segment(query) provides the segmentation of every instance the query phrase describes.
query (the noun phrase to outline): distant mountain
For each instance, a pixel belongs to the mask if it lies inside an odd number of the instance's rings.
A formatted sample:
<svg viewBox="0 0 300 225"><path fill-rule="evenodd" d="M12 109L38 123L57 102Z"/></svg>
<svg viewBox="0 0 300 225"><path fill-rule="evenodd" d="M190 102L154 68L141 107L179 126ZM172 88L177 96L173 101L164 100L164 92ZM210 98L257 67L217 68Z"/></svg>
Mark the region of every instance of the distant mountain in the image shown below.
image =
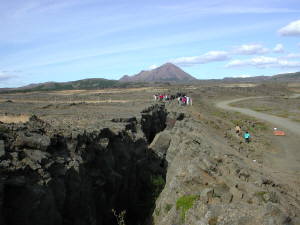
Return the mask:
<svg viewBox="0 0 300 225"><path fill-rule="evenodd" d="M49 82L34 84L32 84L25 86L17 88L11 88L7 89L7 88L0 89L0 92L15 91L19 92L18 91L22 92L27 91L42 91L65 90L86 89L99 89L117 87L125 87L129 84L125 83L121 83L116 80L110 80L99 78L93 78L89 79L86 79L74 81L66 82Z"/></svg>
<svg viewBox="0 0 300 225"><path fill-rule="evenodd" d="M197 79L185 72L183 70L171 63L167 63L155 69L147 71L142 71L139 73L135 75L131 76L126 75L121 78L120 81L125 82L182 82L188 82L197 80Z"/></svg>
<svg viewBox="0 0 300 225"><path fill-rule="evenodd" d="M0 88L0 93L7 92L18 92L41 91L69 90L82 89L92 89L115 88L137 87L153 85L156 81L158 86L160 82L183 83L191 82L212 83L241 83L245 82L252 83L277 82L279 83L286 82L284 83L293 82L300 82L300 72L282 74L271 76L257 76L253 77L241 78L227 77L223 79L202 80L198 80L192 76L182 70L178 67L170 63L167 63L155 69L147 71L143 71L133 76L124 75L120 80L111 80L99 78L95 78L66 82L49 82L33 84L17 88Z"/></svg>
<svg viewBox="0 0 300 225"><path fill-rule="evenodd" d="M255 83L266 82L300 82L300 72L296 72L294 73L290 73L280 74L272 76L256 76L252 77L240 78L227 77L221 80L218 81L220 81L228 83L239 82L251 82Z"/></svg>
<svg viewBox="0 0 300 225"><path fill-rule="evenodd" d="M37 90L63 90L82 89L90 89L107 88L116 86L119 82L115 80L110 80L99 78L92 78L90 79L86 79L74 81L66 82L60 82L62 83L56 82L49 82L40 84L30 89Z"/></svg>
<svg viewBox="0 0 300 225"><path fill-rule="evenodd" d="M272 80L276 81L285 82L300 82L300 72L294 72L296 73L291 73L281 74L273 76L272 75Z"/></svg>

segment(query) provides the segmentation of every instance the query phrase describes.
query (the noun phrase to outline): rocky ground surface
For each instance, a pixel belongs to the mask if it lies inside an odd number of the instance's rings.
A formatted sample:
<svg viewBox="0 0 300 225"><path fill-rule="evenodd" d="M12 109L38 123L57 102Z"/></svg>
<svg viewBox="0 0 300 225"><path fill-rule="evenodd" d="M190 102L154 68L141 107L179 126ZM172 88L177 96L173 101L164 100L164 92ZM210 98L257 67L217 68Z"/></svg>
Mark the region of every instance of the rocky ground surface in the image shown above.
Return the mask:
<svg viewBox="0 0 300 225"><path fill-rule="evenodd" d="M258 159L259 154L255 148L258 143L252 143L248 146L242 143L229 146L235 141L227 140L230 132L235 135L233 131L228 131L224 138L216 135L206 124L191 117L177 122L174 128L170 131L164 131L158 134L155 140L170 143L168 148L164 147L168 165L166 185L158 199L154 215L155 224L195 224L203 225L226 224L230 225L249 224L269 224L300 224L299 215L300 210L298 185L294 186L275 176L263 164L263 158ZM153 150L159 152L164 151L159 146ZM162 141L168 137L168 141ZM237 136L232 138L238 140ZM252 151L252 155L247 153ZM257 159L254 162L253 157Z"/></svg>
<svg viewBox="0 0 300 225"><path fill-rule="evenodd" d="M171 225L181 224L192 225L296 225L300 224L300 206L299 173L288 176L277 176L268 157L274 149L268 135L268 126L260 121L235 113L227 112L214 108L212 103L217 99L263 95L268 91L257 87L242 88L208 87L192 87L182 90L193 97L193 106L180 106L175 102L160 104L149 107L153 103L152 94L161 91L178 91L177 87L150 90L146 89L128 93L110 93L110 102L104 102L94 93L79 92L72 95L73 101L68 103L69 95L56 99L57 93L45 93L34 100L32 94L26 97L9 95L1 96L1 114L38 114L25 123L0 124L0 224L7 225L55 225L90 225L118 224L111 210L115 209L118 214L125 210L126 225L142 224ZM253 134L253 141L246 145L233 129L236 122ZM280 92L277 87L269 90L276 96L287 93L285 89ZM46 102L50 94L54 100ZM89 97L83 101L84 95Z"/></svg>

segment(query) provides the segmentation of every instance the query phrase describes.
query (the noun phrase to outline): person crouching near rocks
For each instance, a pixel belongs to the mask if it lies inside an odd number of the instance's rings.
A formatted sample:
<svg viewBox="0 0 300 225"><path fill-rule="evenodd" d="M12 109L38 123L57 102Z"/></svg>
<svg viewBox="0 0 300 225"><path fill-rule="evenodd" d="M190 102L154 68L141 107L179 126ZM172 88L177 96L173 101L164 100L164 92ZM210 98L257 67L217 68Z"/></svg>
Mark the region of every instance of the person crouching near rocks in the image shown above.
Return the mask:
<svg viewBox="0 0 300 225"><path fill-rule="evenodd" d="M251 136L250 135L248 131L247 130L244 134L244 136L243 136L246 143L249 143L250 141Z"/></svg>
<svg viewBox="0 0 300 225"><path fill-rule="evenodd" d="M238 125L236 125L235 130L236 133L239 137L241 134L241 127Z"/></svg>

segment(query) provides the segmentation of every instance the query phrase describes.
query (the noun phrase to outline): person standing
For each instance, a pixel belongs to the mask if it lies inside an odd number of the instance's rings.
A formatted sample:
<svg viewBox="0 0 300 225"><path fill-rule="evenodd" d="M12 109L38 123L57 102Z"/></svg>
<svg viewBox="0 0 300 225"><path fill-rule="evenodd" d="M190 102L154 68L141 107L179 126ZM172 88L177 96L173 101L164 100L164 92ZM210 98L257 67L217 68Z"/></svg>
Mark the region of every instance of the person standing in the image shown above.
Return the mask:
<svg viewBox="0 0 300 225"><path fill-rule="evenodd" d="M247 130L244 134L244 138L246 143L249 143L250 141L251 136Z"/></svg>

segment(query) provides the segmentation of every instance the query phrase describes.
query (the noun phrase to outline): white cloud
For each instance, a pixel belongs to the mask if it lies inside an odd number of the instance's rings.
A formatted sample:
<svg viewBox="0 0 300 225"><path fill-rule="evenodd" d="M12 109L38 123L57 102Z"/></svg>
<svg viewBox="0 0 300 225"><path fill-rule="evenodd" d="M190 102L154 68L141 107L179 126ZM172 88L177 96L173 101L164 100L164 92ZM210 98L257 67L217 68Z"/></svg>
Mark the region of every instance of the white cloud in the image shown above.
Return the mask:
<svg viewBox="0 0 300 225"><path fill-rule="evenodd" d="M268 53L270 49L266 48L260 44L245 44L240 46L239 46L234 49L233 52L233 53L237 54L246 55L263 54Z"/></svg>
<svg viewBox="0 0 300 225"><path fill-rule="evenodd" d="M276 53L280 53L284 52L284 46L282 44L278 44L273 48L273 52Z"/></svg>
<svg viewBox="0 0 300 225"><path fill-rule="evenodd" d="M23 84L20 78L20 76L15 74L15 73L19 73L21 71L0 71L0 88L13 87L19 86L19 85Z"/></svg>
<svg viewBox="0 0 300 225"><path fill-rule="evenodd" d="M159 66L156 65L154 64L150 66L149 67L150 70L155 69Z"/></svg>
<svg viewBox="0 0 300 225"><path fill-rule="evenodd" d="M287 59L300 58L300 53L290 53L284 56L281 57Z"/></svg>
<svg viewBox="0 0 300 225"><path fill-rule="evenodd" d="M229 60L229 53L225 51L211 51L199 56L186 57L182 57L171 60L172 63L183 66L190 66L198 64L205 64L205 63L221 61Z"/></svg>
<svg viewBox="0 0 300 225"><path fill-rule="evenodd" d="M15 78L18 76L10 74L5 71L0 71L0 80L1 82L4 81L10 80Z"/></svg>
<svg viewBox="0 0 300 225"><path fill-rule="evenodd" d="M250 63L246 60L233 60L229 62L226 66L227 67L240 67L248 65Z"/></svg>
<svg viewBox="0 0 300 225"><path fill-rule="evenodd" d="M229 62L226 66L227 67L241 67L252 66L258 68L297 68L299 67L300 69L300 61L290 61L283 59L272 57L259 56L254 58L243 60L233 60Z"/></svg>
<svg viewBox="0 0 300 225"><path fill-rule="evenodd" d="M251 77L251 75L245 74L239 74L241 75L236 75L232 77L234 78L246 78Z"/></svg>
<svg viewBox="0 0 300 225"><path fill-rule="evenodd" d="M300 20L295 20L297 21L294 21L285 26L278 31L279 34L283 36L300 36Z"/></svg>

